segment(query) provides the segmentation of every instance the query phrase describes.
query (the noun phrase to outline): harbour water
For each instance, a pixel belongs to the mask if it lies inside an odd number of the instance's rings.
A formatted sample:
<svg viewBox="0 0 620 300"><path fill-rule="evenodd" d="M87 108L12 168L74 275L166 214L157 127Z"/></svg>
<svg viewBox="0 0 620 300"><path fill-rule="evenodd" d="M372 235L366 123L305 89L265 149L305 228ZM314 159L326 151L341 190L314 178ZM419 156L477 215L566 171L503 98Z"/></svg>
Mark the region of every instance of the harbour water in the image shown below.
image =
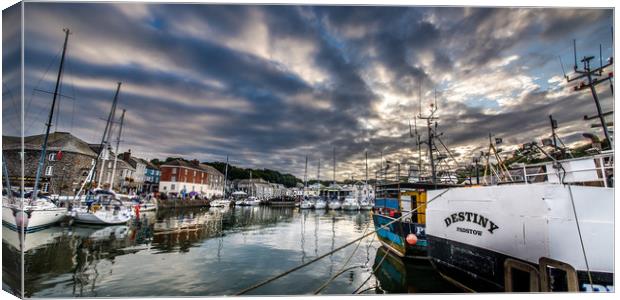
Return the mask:
<svg viewBox="0 0 620 300"><path fill-rule="evenodd" d="M30 297L123 297L146 296L207 296L232 295L247 287L308 261L356 238L373 228L370 212L322 211L306 211L295 208L239 207L235 208L201 208L152 212L142 212L140 218L125 226L97 227L78 225L58 226L27 234L24 246L26 276L25 296ZM403 263L397 256L387 255L374 235L363 240L356 251L356 244L248 293L252 295L290 295L311 294L332 276L340 271L344 262L355 251L344 272L323 290L321 294L350 294L357 289L364 293L453 293L461 291L447 282L426 262ZM17 233L3 226L3 259L18 259L20 246ZM9 286L8 282L19 282L17 264L4 264L3 273L3 288Z"/></svg>

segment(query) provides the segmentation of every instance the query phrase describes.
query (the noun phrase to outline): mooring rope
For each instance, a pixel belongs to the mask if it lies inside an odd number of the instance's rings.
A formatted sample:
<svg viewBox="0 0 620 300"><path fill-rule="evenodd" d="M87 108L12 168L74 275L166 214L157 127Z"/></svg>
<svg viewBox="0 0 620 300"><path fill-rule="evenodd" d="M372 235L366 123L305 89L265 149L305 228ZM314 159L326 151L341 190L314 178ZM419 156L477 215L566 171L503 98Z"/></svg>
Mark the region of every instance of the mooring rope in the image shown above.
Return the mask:
<svg viewBox="0 0 620 300"><path fill-rule="evenodd" d="M319 293L325 288L338 276L342 273L346 266L350 261L353 256L359 248L360 245L363 239L360 239L355 248L344 263L339 271L335 274L320 287L316 290L314 292L315 295ZM363 233L364 234L367 232L370 225L369 221Z"/></svg>
<svg viewBox="0 0 620 300"><path fill-rule="evenodd" d="M384 255L380 261L372 270L371 274L363 281L361 285L352 292L352 294L356 294L372 277L378 269L382 264L387 257L389 250L386 250ZM360 293L364 292L362 291L358 292Z"/></svg>
<svg viewBox="0 0 620 300"><path fill-rule="evenodd" d="M265 280L242 290L233 295L242 295L250 291L260 287L275 280L285 276L291 273L307 266L326 257L351 245L358 241L367 237L377 232L378 230L387 228L388 226L413 213L417 211L422 205L421 205L410 211L380 227L365 234L360 237L334 249L315 258L311 260ZM429 200L424 204L428 204L435 200L450 190L451 189L447 189Z"/></svg>
<svg viewBox="0 0 620 300"><path fill-rule="evenodd" d="M578 218L574 201L571 187L567 184L568 189L571 202L576 224L579 237L580 243L583 253L583 255L585 262L587 273L590 285L592 286L593 282L590 270L583 240L581 232Z"/></svg>

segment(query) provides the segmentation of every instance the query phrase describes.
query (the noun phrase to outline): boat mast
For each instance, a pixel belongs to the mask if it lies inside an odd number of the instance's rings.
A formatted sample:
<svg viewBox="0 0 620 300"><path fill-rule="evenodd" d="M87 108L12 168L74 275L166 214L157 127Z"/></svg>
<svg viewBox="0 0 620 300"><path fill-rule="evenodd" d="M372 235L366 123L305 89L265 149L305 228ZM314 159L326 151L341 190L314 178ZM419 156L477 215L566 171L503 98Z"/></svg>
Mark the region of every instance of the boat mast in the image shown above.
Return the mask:
<svg viewBox="0 0 620 300"><path fill-rule="evenodd" d="M252 170L250 170L250 195L253 196L254 196L253 182L252 177Z"/></svg>
<svg viewBox="0 0 620 300"><path fill-rule="evenodd" d="M61 58L58 73L54 91L52 103L48 118L48 121L46 125L46 132L43 143L41 155L38 163L32 197L32 200L36 200L38 191L38 186L40 179L41 173L42 167L43 169L46 154L47 146L48 139L53 118L54 110L58 94L58 91L62 74L68 39L70 32L69 28L64 28L65 36Z"/></svg>
<svg viewBox="0 0 620 300"><path fill-rule="evenodd" d="M365 182L367 186L368 184L368 155L366 150L365 152Z"/></svg>
<svg viewBox="0 0 620 300"><path fill-rule="evenodd" d="M335 151L335 147L333 147L333 183L335 186L336 182L336 168Z"/></svg>
<svg viewBox="0 0 620 300"><path fill-rule="evenodd" d="M118 82L116 91L113 99L113 103L109 114L100 145L99 153L98 155L98 159L102 159L101 170L101 174L99 179L100 180L96 182L99 187L101 181L104 167L105 160L103 154L105 150L103 145L107 145L107 141L105 139L108 134L109 129L113 116L113 112L115 111L119 92L121 86L121 82ZM93 171L93 175L90 179L89 184L93 180L96 175L96 168L97 164L94 165Z"/></svg>
<svg viewBox="0 0 620 300"><path fill-rule="evenodd" d="M109 181L110 186L110 190L113 190L113 186L114 182L115 174L118 158L118 153L121 136L124 119L125 114L126 110L124 109L123 108L120 123L120 125L117 138L115 151L114 154L115 154L113 167L111 177Z"/></svg>
<svg viewBox="0 0 620 300"><path fill-rule="evenodd" d="M425 117L419 114L419 118L427 120L428 139L427 139L426 143L428 146L428 152L431 169L432 181L433 185L437 182L436 177L436 169L433 152L434 144L435 133L433 129L433 121L439 119L433 115L437 110L436 89L435 92L434 104L431 104L431 110L429 115ZM434 126L437 127L437 122L435 122Z"/></svg>
<svg viewBox="0 0 620 300"><path fill-rule="evenodd" d="M112 106L106 125L102 139L101 147L100 149L100 153L104 153L105 150L109 150L109 142L111 134L112 128L112 123L114 119L116 108L118 96L120 89L121 84L122 83L118 82L117 89L114 97ZM103 179L104 166L106 159L107 155L102 155L104 156L100 156L102 160L102 163L99 178L97 182L97 186L101 188L101 183ZM107 139L106 137L107 134Z"/></svg>
<svg viewBox="0 0 620 300"><path fill-rule="evenodd" d="M304 194L303 192L304 196L307 188L307 173L308 161L308 157L306 154L305 163L304 180Z"/></svg>
<svg viewBox="0 0 620 300"><path fill-rule="evenodd" d="M227 154L226 159L225 176L225 178L223 190L223 198L227 197L226 196L226 191L227 181L228 165L229 158Z"/></svg>

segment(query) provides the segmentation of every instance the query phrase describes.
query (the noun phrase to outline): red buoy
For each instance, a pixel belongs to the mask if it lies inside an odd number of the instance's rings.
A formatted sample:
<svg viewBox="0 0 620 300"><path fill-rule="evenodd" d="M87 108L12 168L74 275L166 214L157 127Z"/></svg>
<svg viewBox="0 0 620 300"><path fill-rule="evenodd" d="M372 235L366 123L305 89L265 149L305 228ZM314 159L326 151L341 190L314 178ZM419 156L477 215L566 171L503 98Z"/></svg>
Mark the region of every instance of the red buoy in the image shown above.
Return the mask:
<svg viewBox="0 0 620 300"><path fill-rule="evenodd" d="M411 233L406 236L406 240L410 245L414 245L416 244L418 240L416 235Z"/></svg>

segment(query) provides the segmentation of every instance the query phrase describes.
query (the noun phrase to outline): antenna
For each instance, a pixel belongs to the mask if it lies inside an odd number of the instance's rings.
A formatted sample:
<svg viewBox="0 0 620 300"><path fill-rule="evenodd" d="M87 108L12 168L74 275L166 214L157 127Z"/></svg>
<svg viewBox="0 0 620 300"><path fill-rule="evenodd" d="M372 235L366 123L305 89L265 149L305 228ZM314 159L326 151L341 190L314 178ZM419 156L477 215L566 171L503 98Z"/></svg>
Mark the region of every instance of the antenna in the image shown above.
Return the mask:
<svg viewBox="0 0 620 300"><path fill-rule="evenodd" d="M409 120L409 133L410 137L414 138L412 137L414 137L412 130L410 119Z"/></svg>
<svg viewBox="0 0 620 300"><path fill-rule="evenodd" d="M570 82L583 79L586 80L581 81L574 88L575 91L579 91L584 89L589 88L591 92L596 106L597 112L596 116L584 116L584 120L588 120L598 118L604 134L608 144L609 148L613 149L611 137L607 126L608 124L605 120L605 115L611 114L613 111L603 113L595 86L600 83L607 81L612 81L613 76L613 72L610 72L603 78L603 70L613 64L613 57L610 57L606 65L602 65L602 58L601 60L601 64L598 68L592 69L590 61L595 58L592 56L585 56L581 61L583 64L583 70L578 70L576 63L576 59L577 55L576 50L576 42L573 40L575 63L575 68L574 68L576 75L572 78L566 77L567 82ZM602 47L599 43L599 49L601 55L602 53ZM610 86L613 96L613 85Z"/></svg>
<svg viewBox="0 0 620 300"><path fill-rule="evenodd" d="M603 62L602 57L602 44L599 44L599 59L600 63L599 68L599 75L603 74L602 73Z"/></svg>
<svg viewBox="0 0 620 300"><path fill-rule="evenodd" d="M576 43L576 39L573 39L573 43L574 57L574 70L577 71L577 58Z"/></svg>

